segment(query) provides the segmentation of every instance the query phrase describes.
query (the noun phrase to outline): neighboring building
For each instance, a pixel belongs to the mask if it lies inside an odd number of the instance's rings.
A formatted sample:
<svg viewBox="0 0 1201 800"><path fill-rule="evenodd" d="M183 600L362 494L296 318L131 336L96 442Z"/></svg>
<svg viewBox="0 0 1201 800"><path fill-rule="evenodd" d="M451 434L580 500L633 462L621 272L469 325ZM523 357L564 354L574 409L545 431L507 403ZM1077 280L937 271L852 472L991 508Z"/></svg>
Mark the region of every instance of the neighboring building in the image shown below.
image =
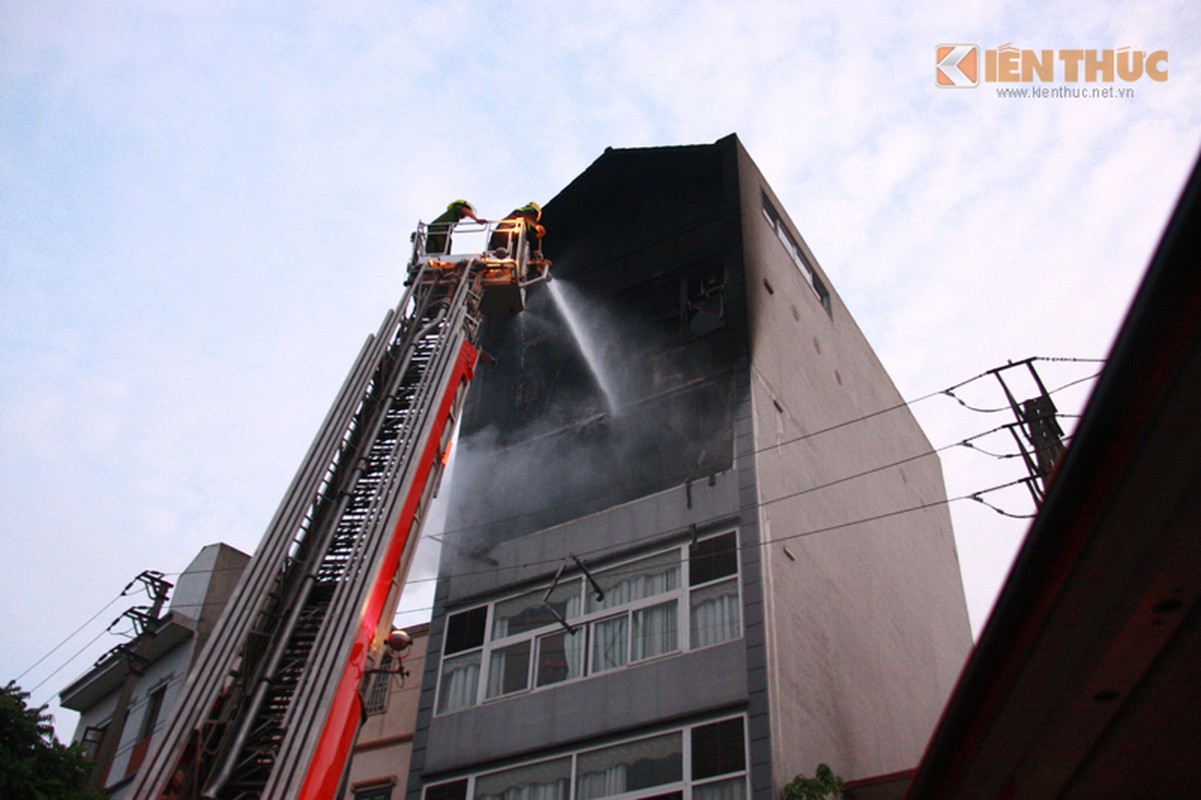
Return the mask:
<svg viewBox="0 0 1201 800"><path fill-rule="evenodd" d="M829 280L740 142L731 135L711 145L607 151L545 207L546 253L554 262L552 283L532 290L525 314L487 321L481 345L497 362L478 369L464 415L450 492L450 509L408 782L408 800L594 800L605 797L699 800L771 800L792 777L827 762L846 780L866 779L914 768L971 646L970 632L939 460Z"/></svg>
<svg viewBox="0 0 1201 800"><path fill-rule="evenodd" d="M368 676L363 689L365 718L354 747L347 784L346 800L378 800L398 796L397 785L403 788L408 775L416 714L429 630L428 624L405 627L413 643L398 655L384 647L378 671Z"/></svg>
<svg viewBox="0 0 1201 800"><path fill-rule="evenodd" d="M226 544L213 544L202 549L176 581L166 612L142 634L147 638L146 660L128 659L120 653L111 653L60 693L61 706L81 713L73 741L86 743L94 756L107 732L132 666L134 685L129 700L128 713L104 787L116 798L124 798L128 785L144 759L152 739L175 702L188 669L211 632L250 557Z"/></svg>

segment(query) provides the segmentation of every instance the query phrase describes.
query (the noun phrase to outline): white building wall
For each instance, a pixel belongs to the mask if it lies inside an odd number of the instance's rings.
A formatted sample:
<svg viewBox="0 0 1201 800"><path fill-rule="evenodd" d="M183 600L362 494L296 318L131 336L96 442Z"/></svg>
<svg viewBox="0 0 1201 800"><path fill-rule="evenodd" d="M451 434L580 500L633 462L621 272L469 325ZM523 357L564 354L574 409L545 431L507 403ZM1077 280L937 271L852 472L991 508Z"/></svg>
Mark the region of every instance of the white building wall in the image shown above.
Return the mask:
<svg viewBox="0 0 1201 800"><path fill-rule="evenodd" d="M846 779L904 770L916 765L971 645L970 631L939 460L862 334L748 155L739 148L755 442L763 560L774 781L777 789L801 771L809 775L823 761ZM762 211L765 192L829 292L830 312L824 307Z"/></svg>

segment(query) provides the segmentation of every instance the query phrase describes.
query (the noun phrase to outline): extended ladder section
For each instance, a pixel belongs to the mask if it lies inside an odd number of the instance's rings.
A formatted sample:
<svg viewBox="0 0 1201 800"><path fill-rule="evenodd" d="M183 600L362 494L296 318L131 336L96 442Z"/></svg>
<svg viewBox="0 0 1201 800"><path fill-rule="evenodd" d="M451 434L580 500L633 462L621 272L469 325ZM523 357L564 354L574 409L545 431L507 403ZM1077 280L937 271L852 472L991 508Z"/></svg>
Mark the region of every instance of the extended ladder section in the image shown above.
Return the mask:
<svg viewBox="0 0 1201 800"><path fill-rule="evenodd" d="M504 314L522 310L531 260L518 236L516 255L475 252L462 257L424 253L424 228L415 233L407 293L363 348L208 643L192 667L167 727L135 780L129 796L136 798L329 798L335 796L360 722L362 676L387 634L424 517L444 466L457 416L476 363L481 310L491 303ZM546 277L546 262L538 258L533 268L535 281Z"/></svg>

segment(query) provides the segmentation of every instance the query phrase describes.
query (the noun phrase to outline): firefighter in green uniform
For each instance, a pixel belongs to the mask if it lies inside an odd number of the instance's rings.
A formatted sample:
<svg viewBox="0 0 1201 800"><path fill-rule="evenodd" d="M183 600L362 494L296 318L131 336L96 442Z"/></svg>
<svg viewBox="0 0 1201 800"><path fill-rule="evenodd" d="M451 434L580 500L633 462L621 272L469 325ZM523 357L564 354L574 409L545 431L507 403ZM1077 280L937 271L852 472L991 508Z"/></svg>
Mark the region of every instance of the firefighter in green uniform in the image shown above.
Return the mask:
<svg viewBox="0 0 1201 800"><path fill-rule="evenodd" d="M513 250L518 240L518 236L524 226L526 241L535 252L540 252L541 240L545 233L545 228L540 224L541 206L532 201L514 210L497 224L488 247L494 251L503 251L504 255L497 253L500 257L516 256Z"/></svg>
<svg viewBox="0 0 1201 800"><path fill-rule="evenodd" d="M457 199L447 206L446 211L429 223L425 247L425 252L429 254L449 252L451 242L450 233L454 226L466 217L480 224L487 222L477 216L475 210L467 200Z"/></svg>

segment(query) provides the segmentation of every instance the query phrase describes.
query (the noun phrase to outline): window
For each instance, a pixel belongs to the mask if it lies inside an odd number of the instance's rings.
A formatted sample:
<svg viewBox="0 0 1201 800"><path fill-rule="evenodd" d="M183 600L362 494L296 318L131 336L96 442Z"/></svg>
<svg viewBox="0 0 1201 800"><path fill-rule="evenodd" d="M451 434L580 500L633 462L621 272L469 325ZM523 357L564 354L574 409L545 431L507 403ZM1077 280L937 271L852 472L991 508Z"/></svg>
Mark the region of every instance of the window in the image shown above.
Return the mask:
<svg viewBox="0 0 1201 800"><path fill-rule="evenodd" d="M426 787L424 800L543 800L600 800L611 797L636 798L640 800L682 800L690 789L692 800L745 800L747 793L747 763L743 716L690 726L542 761Z"/></svg>
<svg viewBox="0 0 1201 800"><path fill-rule="evenodd" d="M354 800L391 800L393 792L393 784L389 784L373 786L358 789L354 789L353 796Z"/></svg>
<svg viewBox="0 0 1201 800"><path fill-rule="evenodd" d="M562 758L555 760L511 769L479 777L475 783L475 800L570 800L571 758Z"/></svg>
<svg viewBox="0 0 1201 800"><path fill-rule="evenodd" d="M481 665L482 651L486 631L487 607L483 606L448 617L441 677L439 683L437 712L445 712L475 705Z"/></svg>
<svg viewBox="0 0 1201 800"><path fill-rule="evenodd" d="M86 759L95 761L99 753L100 747L107 732L109 722L107 721L101 725L87 727L79 743L83 748L83 753Z"/></svg>
<svg viewBox="0 0 1201 800"><path fill-rule="evenodd" d="M165 683L150 692L147 697L146 706L139 729L138 740L148 739L153 733L158 722L167 688Z"/></svg>
<svg viewBox="0 0 1201 800"><path fill-rule="evenodd" d="M701 541L689 547L690 585L694 587L690 595L690 636L693 647L702 647L736 638L740 629L740 608L737 577L738 565L736 541L733 532Z"/></svg>
<svg viewBox="0 0 1201 800"><path fill-rule="evenodd" d="M787 227L765 193L762 193L762 212L785 250L796 265L828 315L832 310L829 292L809 261L802 248Z"/></svg>
<svg viewBox="0 0 1201 800"><path fill-rule="evenodd" d="M378 714L386 711L391 687L393 656L391 649L385 648L376 672L372 676L370 685L364 705L365 714Z"/></svg>
<svg viewBox="0 0 1201 800"><path fill-rule="evenodd" d="M589 800L680 783L683 777L682 733L674 733L663 736L641 740L579 755L576 800Z"/></svg>
<svg viewBox="0 0 1201 800"><path fill-rule="evenodd" d="M466 800L469 780L463 779L428 787L425 792L425 800Z"/></svg>
<svg viewBox="0 0 1201 800"><path fill-rule="evenodd" d="M535 690L620 669L646 661L735 639L741 635L738 552L735 532L731 531L599 570L587 581L577 576L488 605L457 612L448 617L436 712L447 713L521 692Z"/></svg>

